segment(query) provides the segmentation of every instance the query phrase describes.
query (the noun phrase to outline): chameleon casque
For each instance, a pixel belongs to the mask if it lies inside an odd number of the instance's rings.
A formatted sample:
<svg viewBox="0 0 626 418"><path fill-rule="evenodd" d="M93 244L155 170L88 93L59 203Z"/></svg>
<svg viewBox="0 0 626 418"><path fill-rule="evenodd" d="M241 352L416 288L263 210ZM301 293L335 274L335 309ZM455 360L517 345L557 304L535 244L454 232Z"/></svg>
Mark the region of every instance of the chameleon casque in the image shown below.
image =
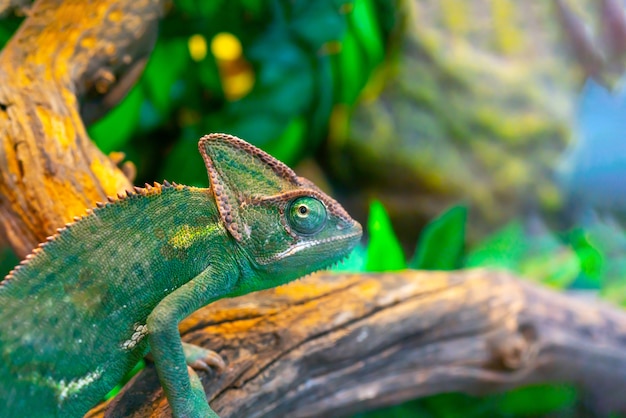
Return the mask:
<svg viewBox="0 0 626 418"><path fill-rule="evenodd" d="M217 417L208 404L198 375L185 364L223 366L221 358L210 350L181 343L178 322L201 307L216 300L277 286L330 265L346 257L361 238L362 227L334 200L271 156L234 136L213 133L200 139L199 147L209 175L210 187L206 189L167 183L140 188L94 208L47 239L0 283L0 417L82 417L144 356L150 351L174 417Z"/></svg>

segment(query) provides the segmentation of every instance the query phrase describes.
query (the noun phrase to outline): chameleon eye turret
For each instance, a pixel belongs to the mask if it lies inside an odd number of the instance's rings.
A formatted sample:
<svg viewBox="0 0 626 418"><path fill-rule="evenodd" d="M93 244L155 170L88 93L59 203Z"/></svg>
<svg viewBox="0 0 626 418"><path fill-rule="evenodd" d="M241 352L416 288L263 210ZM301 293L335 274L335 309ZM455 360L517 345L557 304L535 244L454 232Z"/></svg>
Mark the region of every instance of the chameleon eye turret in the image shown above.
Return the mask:
<svg viewBox="0 0 626 418"><path fill-rule="evenodd" d="M312 197L300 197L291 202L288 212L288 221L292 228L302 234L313 234L321 229L325 224L328 218L327 212L323 203Z"/></svg>

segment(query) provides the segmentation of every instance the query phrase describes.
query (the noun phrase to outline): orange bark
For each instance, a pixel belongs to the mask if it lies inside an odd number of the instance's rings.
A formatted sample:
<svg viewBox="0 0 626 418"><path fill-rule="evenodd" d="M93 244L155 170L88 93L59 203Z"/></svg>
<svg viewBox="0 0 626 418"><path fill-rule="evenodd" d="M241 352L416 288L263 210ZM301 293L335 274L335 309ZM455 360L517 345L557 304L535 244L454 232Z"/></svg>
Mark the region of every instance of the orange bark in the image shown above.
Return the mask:
<svg viewBox="0 0 626 418"><path fill-rule="evenodd" d="M102 154L89 138L83 120L85 103L114 102L106 96L116 92L118 101L125 93L116 88L127 74L138 77L137 66L141 67L151 49L156 32L156 24L163 8L163 1L155 0L116 1L110 0L86 1L80 0L40 0L35 3L21 27L0 54L0 188L0 228L4 238L20 257L28 254L34 246L61 226L105 198L130 187L131 183L109 158Z"/></svg>

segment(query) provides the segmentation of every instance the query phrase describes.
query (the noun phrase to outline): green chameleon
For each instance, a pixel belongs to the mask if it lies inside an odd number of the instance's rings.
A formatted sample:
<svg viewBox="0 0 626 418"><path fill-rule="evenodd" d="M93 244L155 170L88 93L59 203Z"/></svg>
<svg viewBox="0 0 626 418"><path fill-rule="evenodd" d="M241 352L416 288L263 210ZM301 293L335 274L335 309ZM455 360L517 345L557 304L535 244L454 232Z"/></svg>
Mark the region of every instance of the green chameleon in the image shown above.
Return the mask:
<svg viewBox="0 0 626 418"><path fill-rule="evenodd" d="M149 351L175 417L218 417L209 407L199 376L185 364L201 369L225 364L215 352L181 342L177 323L194 311L214 301L280 285L330 265L346 257L361 238L362 229L337 202L273 157L234 136L214 134L203 137L198 144L210 178L209 190L167 183L136 190L95 208L48 239L0 283L0 417L81 417L103 397Z"/></svg>

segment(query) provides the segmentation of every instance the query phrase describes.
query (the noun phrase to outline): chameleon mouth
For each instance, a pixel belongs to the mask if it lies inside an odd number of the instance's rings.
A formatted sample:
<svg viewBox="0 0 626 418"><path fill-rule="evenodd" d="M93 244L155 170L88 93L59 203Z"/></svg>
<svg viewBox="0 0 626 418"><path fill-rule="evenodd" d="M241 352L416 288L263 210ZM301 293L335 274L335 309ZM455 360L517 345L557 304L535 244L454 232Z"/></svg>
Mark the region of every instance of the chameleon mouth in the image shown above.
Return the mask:
<svg viewBox="0 0 626 418"><path fill-rule="evenodd" d="M347 254L355 247L362 234L360 230L354 232L349 234L318 240L309 240L301 242L280 253L276 254L273 258L273 260L267 260L264 264L290 257L309 249L316 249L315 253L327 253L331 256L335 256L339 253L344 252ZM336 247L328 248L324 245L335 242L339 243L344 241L354 241L353 245L345 247L339 245ZM342 256L343 259L346 256Z"/></svg>

